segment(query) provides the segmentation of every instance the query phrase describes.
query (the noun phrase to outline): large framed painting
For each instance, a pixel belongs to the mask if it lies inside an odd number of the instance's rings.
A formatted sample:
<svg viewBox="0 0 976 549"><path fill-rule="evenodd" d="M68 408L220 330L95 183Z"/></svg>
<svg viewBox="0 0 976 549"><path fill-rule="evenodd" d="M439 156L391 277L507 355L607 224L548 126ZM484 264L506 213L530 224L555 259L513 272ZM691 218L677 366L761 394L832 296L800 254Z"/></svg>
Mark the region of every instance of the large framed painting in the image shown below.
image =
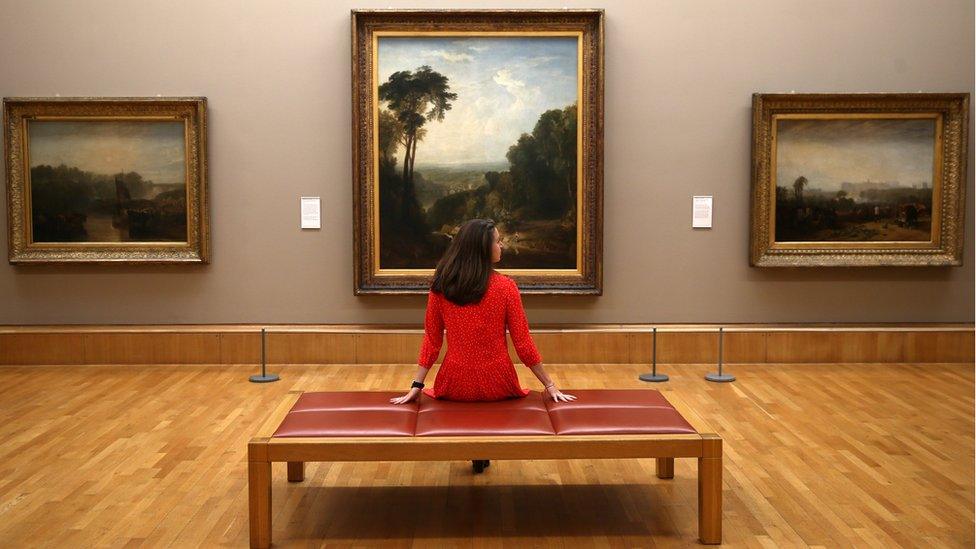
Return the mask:
<svg viewBox="0 0 976 549"><path fill-rule="evenodd" d="M858 266L961 266L964 237L964 208L969 94L912 93L908 94L754 94L753 99L753 159L750 264L761 267Z"/></svg>
<svg viewBox="0 0 976 549"><path fill-rule="evenodd" d="M437 262L464 221L473 218L494 219L506 248L496 269L515 278L524 293L602 294L604 15L602 10L370 10L352 12L354 231L354 294L426 293Z"/></svg>
<svg viewBox="0 0 976 549"><path fill-rule="evenodd" d="M178 98L7 98L3 99L10 263L208 263L210 238L206 175L206 99L198 97Z"/></svg>

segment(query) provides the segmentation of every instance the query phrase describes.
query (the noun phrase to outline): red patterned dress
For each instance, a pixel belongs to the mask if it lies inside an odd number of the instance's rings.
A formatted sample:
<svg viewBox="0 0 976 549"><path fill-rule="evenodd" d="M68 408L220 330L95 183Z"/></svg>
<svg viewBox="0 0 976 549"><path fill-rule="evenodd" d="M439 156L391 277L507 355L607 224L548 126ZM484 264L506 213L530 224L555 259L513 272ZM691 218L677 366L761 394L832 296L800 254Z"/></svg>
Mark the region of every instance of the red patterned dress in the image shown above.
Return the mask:
<svg viewBox="0 0 976 549"><path fill-rule="evenodd" d="M511 336L517 355L527 367L543 362L531 337L518 288L514 280L493 270L490 275L486 291L480 302L459 306L434 291L429 292L425 320L425 335L418 359L419 366L431 368L441 351L443 332L446 327L448 348L433 385L422 390L430 397L457 401L489 401L525 397L530 391L521 387L512 361L509 355L506 337L506 326Z"/></svg>

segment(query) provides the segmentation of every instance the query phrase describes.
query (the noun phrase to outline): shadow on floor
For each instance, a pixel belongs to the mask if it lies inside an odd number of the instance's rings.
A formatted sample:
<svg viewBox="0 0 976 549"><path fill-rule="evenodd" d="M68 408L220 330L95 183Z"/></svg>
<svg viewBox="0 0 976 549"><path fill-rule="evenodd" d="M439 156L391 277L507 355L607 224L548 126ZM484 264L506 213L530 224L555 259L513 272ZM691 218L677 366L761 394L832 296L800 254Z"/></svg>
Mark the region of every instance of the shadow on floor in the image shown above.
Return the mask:
<svg viewBox="0 0 976 549"><path fill-rule="evenodd" d="M303 534L318 538L351 538L355 539L529 536L697 536L697 487L693 480L681 479L666 481L656 479L654 484L569 485L411 486L324 487L295 484L275 490L275 530L287 537Z"/></svg>

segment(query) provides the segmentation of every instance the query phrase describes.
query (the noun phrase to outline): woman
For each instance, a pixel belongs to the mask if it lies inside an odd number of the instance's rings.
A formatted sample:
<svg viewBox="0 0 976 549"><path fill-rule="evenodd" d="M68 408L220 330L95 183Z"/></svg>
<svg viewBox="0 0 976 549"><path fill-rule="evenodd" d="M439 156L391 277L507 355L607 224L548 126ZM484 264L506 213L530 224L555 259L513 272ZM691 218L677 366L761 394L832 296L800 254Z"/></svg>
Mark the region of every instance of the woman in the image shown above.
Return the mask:
<svg viewBox="0 0 976 549"><path fill-rule="evenodd" d="M518 288L514 280L495 271L492 264L501 260L502 245L498 231L492 220L473 219L464 224L437 265L429 294L425 318L425 336L419 355L419 367L410 391L405 395L391 399L394 404L408 403L417 398L422 391L430 397L462 401L489 401L525 397L530 391L521 387L507 348L505 329L509 329L517 355L543 384L545 393L555 401L572 401L578 397L560 392L544 370L541 358L530 335ZM445 326L449 342L448 349L432 388L424 389L423 380L439 355ZM491 463L487 460L474 460L474 467L477 472Z"/></svg>

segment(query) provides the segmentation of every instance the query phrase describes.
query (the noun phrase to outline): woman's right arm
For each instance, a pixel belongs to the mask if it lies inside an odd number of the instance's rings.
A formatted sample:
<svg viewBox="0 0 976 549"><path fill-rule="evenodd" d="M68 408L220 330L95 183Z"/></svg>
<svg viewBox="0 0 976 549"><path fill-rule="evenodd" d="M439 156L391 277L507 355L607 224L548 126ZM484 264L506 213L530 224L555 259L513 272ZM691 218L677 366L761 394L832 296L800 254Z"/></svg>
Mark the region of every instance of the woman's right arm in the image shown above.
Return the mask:
<svg viewBox="0 0 976 549"><path fill-rule="evenodd" d="M543 384L545 388L544 391L549 397L556 401L569 401L576 400L576 396L570 394L562 393L559 389L555 387L555 383L551 380L545 371L541 362L530 368L536 376Z"/></svg>

